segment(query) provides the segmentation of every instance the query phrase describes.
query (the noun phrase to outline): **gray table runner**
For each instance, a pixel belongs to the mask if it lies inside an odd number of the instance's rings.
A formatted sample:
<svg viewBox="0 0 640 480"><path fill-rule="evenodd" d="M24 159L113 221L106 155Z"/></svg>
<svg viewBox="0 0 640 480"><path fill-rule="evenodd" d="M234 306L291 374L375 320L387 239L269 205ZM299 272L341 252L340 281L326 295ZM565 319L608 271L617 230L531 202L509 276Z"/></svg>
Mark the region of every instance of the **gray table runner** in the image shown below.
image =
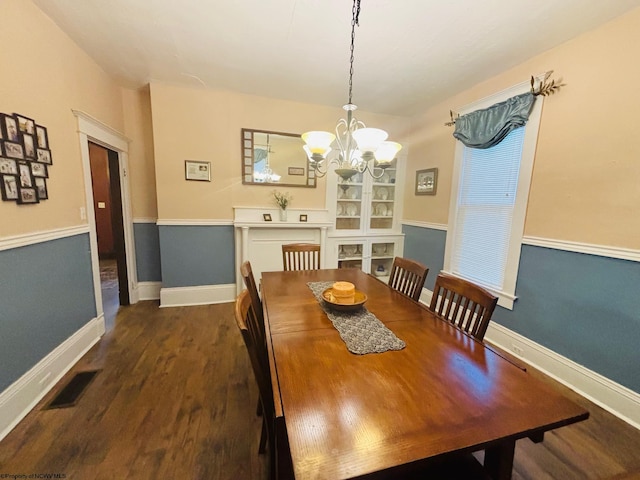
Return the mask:
<svg viewBox="0 0 640 480"><path fill-rule="evenodd" d="M322 292L333 285L334 281L328 282L308 282L307 284L345 343L349 351L355 354L380 353L391 350L401 350L407 345L401 340L391 331L374 315L365 308L352 312L343 312L332 310L322 298Z"/></svg>

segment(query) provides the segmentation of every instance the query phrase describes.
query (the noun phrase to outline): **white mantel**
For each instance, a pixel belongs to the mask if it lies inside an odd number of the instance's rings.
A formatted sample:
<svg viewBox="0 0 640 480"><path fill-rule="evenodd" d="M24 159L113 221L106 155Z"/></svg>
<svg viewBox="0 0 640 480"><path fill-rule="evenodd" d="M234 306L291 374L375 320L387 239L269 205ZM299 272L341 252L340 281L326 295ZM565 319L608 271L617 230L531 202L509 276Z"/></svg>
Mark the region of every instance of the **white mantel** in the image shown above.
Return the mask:
<svg viewBox="0 0 640 480"><path fill-rule="evenodd" d="M287 209L287 222L279 221L279 209L267 207L234 207L234 221L236 256L236 274L238 294L244 287L243 281L239 271L241 265L245 260L250 260L257 283L261 277L262 271L279 271L283 269L281 248L281 244L302 242L307 243L319 243L321 247L321 267L324 268L327 249L326 241L328 229L333 226L328 210L310 209ZM270 214L272 221L265 221L263 214ZM307 215L307 222L300 221L300 215Z"/></svg>

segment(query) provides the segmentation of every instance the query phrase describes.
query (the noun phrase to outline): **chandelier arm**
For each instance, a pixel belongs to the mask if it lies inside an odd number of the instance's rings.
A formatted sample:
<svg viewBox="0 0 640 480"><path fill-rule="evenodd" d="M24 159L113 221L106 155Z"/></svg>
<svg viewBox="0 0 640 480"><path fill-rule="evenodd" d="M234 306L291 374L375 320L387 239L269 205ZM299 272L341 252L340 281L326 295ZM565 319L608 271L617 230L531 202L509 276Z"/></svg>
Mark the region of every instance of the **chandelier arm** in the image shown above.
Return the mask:
<svg viewBox="0 0 640 480"><path fill-rule="evenodd" d="M375 179L380 179L385 173L385 169L371 165L370 166L368 162L367 163L366 169L368 169L371 176ZM382 170L380 174L376 176L374 172L375 170L376 169Z"/></svg>

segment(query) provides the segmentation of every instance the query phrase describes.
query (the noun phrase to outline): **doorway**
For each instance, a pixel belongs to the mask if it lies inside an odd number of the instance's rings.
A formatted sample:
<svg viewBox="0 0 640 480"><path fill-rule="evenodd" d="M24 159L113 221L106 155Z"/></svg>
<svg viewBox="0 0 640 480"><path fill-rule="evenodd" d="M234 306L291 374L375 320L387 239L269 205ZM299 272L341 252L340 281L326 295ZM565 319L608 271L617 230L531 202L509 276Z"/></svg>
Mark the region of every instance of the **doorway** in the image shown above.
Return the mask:
<svg viewBox="0 0 640 480"><path fill-rule="evenodd" d="M121 199L122 195L120 182L118 153L90 141L88 141L91 176L91 181L100 273L100 283L106 332L113 328L119 307L130 304L128 288L127 269L124 232L124 219Z"/></svg>

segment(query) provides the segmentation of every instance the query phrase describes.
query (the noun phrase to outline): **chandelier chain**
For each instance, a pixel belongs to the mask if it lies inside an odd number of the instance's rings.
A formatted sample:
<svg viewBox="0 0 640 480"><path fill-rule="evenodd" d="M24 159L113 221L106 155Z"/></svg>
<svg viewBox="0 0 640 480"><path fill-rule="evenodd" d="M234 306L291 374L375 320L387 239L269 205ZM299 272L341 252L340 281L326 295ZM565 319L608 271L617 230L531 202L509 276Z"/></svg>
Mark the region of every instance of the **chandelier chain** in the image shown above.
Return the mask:
<svg viewBox="0 0 640 480"><path fill-rule="evenodd" d="M359 26L360 0L354 0L352 11L351 34L350 57L349 85L348 104L352 104L352 96L353 74L354 51L355 33L355 29L356 25Z"/></svg>

